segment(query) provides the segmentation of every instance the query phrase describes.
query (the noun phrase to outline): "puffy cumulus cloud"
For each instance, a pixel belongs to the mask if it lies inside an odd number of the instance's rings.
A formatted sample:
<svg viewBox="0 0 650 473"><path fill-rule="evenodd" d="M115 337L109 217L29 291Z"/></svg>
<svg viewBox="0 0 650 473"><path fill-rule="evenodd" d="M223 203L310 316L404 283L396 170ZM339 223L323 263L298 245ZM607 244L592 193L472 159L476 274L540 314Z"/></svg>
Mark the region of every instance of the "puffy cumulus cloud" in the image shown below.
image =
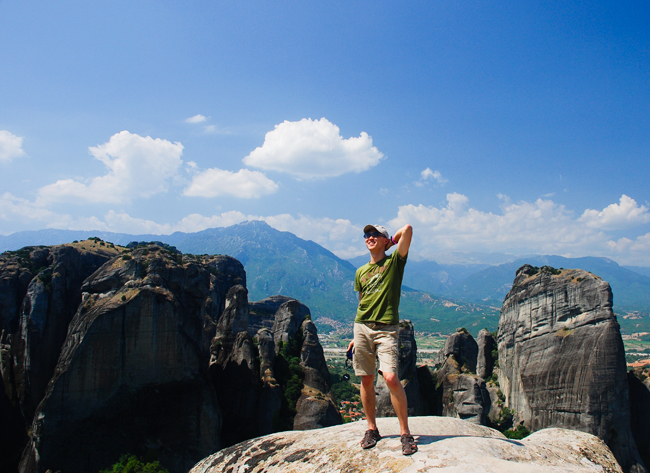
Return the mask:
<svg viewBox="0 0 650 473"><path fill-rule="evenodd" d="M207 117L204 116L200 114L195 115L184 120L186 121L184 122L194 124L201 123L207 120Z"/></svg>
<svg viewBox="0 0 650 473"><path fill-rule="evenodd" d="M642 224L650 222L650 214L647 207L638 205L636 201L626 195L622 195L618 204L611 204L601 211L589 209L585 210L579 220L589 227L599 229L608 230L619 229Z"/></svg>
<svg viewBox="0 0 650 473"><path fill-rule="evenodd" d="M523 202L513 203L503 195L504 203L499 214L477 210L469 205L469 198L460 194L452 193L447 195L447 205L439 207L419 205L407 205L399 207L398 214L389 224L396 228L408 223L412 224L415 231L414 246L417 253L426 258L438 252L451 250L468 251L502 252L519 254L532 253L560 254L578 256L586 255L615 257L619 261L628 261L625 252L633 247L632 242L624 239L614 243L603 229L605 225L593 226L593 214L585 212L591 219L577 218L563 206L546 199L539 199L534 202ZM617 229L629 225L629 218L618 218L619 225L615 227L613 215L634 215L637 223L648 222L643 216L646 210L635 213L633 206L622 197L620 206L615 204L594 215L602 222L607 220L610 229ZM636 248L643 248L644 240L638 240ZM650 262L650 257L646 256L645 260ZM627 212L619 209L628 208Z"/></svg>
<svg viewBox="0 0 650 473"><path fill-rule="evenodd" d="M420 180L415 183L416 186L423 186L428 183L435 180L438 184L443 185L448 182L448 179L444 178L439 171L433 171L428 167L420 173L421 175Z"/></svg>
<svg viewBox="0 0 650 473"><path fill-rule="evenodd" d="M281 231L288 231L303 239L314 241L344 259L353 257L367 252L363 239L363 225L354 224L346 219L316 218L303 215L296 217L289 214L281 214L276 216L260 217L269 225Z"/></svg>
<svg viewBox="0 0 650 473"><path fill-rule="evenodd" d="M315 179L333 177L352 172L359 173L375 166L385 157L372 143L372 138L363 131L359 137L344 139L340 134L339 127L322 117L320 120L303 119L296 122L285 121L266 134L264 143L243 159L245 165L262 169L289 173L300 179Z"/></svg>
<svg viewBox="0 0 650 473"><path fill-rule="evenodd" d="M8 162L15 158L25 156L25 152L22 148L23 138L15 135L5 130L0 130L0 162Z"/></svg>
<svg viewBox="0 0 650 473"><path fill-rule="evenodd" d="M261 172L242 169L237 172L233 172L216 168L212 168L200 173L193 177L191 182L184 191L185 196L215 197L226 195L243 198L258 198L264 195L271 194L277 191L279 186L273 181L269 179Z"/></svg>
<svg viewBox="0 0 650 473"><path fill-rule="evenodd" d="M108 142L88 149L93 156L104 164L109 169L106 175L93 178L86 183L69 179L61 180L41 188L38 192L39 199L44 202L62 202L121 203L136 197L149 197L157 193L166 191L182 164L183 145L179 142L173 143L164 139L145 137L123 131L112 136Z"/></svg>

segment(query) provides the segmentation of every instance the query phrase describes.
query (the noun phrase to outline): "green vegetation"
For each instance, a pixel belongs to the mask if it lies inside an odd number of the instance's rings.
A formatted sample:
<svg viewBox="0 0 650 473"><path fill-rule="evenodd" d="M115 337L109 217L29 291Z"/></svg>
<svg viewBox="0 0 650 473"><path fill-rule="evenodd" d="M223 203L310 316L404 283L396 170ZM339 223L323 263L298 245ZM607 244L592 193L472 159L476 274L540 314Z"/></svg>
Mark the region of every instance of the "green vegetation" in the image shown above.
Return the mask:
<svg viewBox="0 0 650 473"><path fill-rule="evenodd" d="M519 440L524 438L531 434L530 430L526 428L523 424L519 424L515 429L506 430L502 433L509 439L514 439Z"/></svg>
<svg viewBox="0 0 650 473"><path fill-rule="evenodd" d="M553 275L558 275L562 273L562 271L554 268L550 266L545 266L547 265L540 267L540 271L549 273Z"/></svg>
<svg viewBox="0 0 650 473"><path fill-rule="evenodd" d="M135 249L139 247L147 247L155 245L168 251L174 253L180 253L178 249L174 246L169 244L158 241L152 241L148 242L144 241L136 242L138 241L132 241L125 246L130 249Z"/></svg>
<svg viewBox="0 0 650 473"><path fill-rule="evenodd" d="M145 463L134 455L127 454L122 456L118 462L114 464L111 468L102 470L98 473L170 473L167 469L163 468L158 461L154 461Z"/></svg>
<svg viewBox="0 0 650 473"><path fill-rule="evenodd" d="M38 273L37 277L44 285L46 292L51 292L52 288L52 269L51 267L43 270Z"/></svg>
<svg viewBox="0 0 650 473"><path fill-rule="evenodd" d="M330 379L333 393L338 404L342 401L360 401L359 390L354 384L360 384L360 379L354 374L353 370L331 364L328 364L328 369L330 373ZM348 380L345 379L347 374Z"/></svg>
<svg viewBox="0 0 650 473"><path fill-rule="evenodd" d="M274 371L277 381L280 385L282 392L282 403L279 411L274 417L273 421L275 429L279 431L286 430L292 430L294 418L297 412L296 405L302 393L304 373L300 365L300 352L303 340L300 330L287 344L279 342L279 350L274 362Z"/></svg>

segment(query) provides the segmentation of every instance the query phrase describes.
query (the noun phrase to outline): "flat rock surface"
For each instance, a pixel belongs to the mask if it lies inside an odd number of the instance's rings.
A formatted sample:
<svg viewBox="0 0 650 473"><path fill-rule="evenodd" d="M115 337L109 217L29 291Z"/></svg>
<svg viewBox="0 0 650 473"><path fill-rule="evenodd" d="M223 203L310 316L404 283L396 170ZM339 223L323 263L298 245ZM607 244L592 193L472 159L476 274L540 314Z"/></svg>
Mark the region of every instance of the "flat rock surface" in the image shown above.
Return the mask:
<svg viewBox="0 0 650 473"><path fill-rule="evenodd" d="M419 444L419 452L408 457L402 455L397 418L378 418L378 427L383 437L374 449L362 450L359 444L366 428L364 421L315 430L282 432L246 441L216 453L196 464L190 473L315 472L331 473L362 472L486 472L502 473L515 472L622 472L608 447L595 436L583 432L561 429L544 429L522 440L508 440L498 431L453 418L437 417L413 417L409 419L411 431Z"/></svg>

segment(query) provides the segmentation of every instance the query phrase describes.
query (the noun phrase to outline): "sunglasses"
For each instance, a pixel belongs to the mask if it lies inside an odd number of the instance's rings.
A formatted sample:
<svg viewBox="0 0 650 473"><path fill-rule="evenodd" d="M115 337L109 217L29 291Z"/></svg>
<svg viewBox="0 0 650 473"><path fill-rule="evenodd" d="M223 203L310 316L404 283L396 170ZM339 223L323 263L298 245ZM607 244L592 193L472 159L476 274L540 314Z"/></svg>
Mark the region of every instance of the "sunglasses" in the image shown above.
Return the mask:
<svg viewBox="0 0 650 473"><path fill-rule="evenodd" d="M372 237L374 238L385 237L384 235L378 232L372 232L370 233L364 233L364 239L368 239Z"/></svg>

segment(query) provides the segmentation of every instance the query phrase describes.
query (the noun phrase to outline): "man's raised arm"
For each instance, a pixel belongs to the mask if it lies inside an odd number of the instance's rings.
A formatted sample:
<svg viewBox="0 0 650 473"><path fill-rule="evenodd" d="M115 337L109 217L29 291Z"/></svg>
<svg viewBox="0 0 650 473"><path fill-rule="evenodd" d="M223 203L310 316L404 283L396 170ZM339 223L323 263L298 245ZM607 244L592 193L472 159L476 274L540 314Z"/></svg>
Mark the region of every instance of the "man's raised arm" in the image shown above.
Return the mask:
<svg viewBox="0 0 650 473"><path fill-rule="evenodd" d="M397 246L397 251L399 252L400 256L405 257L408 253L410 246L412 238L412 229L411 225L407 224L405 226L398 230L392 238L396 242Z"/></svg>

